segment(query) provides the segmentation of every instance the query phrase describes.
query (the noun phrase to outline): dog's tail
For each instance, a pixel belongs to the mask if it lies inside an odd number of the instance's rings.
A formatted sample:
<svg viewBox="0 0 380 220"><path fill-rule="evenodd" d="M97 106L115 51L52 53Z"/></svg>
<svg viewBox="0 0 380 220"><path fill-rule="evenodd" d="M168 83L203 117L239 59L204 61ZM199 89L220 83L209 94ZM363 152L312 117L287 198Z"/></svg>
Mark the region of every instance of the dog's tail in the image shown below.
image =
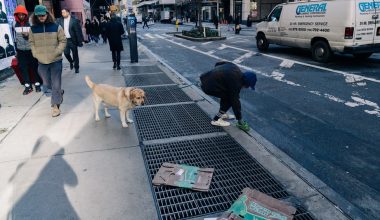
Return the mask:
<svg viewBox="0 0 380 220"><path fill-rule="evenodd" d="M85 78L87 85L92 89L95 85L95 83L91 81L90 77L87 75L86 74Z"/></svg>

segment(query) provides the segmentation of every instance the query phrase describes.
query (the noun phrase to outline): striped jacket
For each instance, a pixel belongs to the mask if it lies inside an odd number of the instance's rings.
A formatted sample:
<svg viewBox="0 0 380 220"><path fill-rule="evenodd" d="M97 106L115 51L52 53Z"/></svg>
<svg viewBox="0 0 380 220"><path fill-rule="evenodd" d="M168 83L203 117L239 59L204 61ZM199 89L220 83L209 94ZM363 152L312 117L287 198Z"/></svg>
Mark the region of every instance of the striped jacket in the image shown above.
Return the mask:
<svg viewBox="0 0 380 220"><path fill-rule="evenodd" d="M23 24L22 26L19 22L15 22L13 28L15 35L15 40L17 44L17 49L20 50L31 50L30 45L28 39L28 37L24 37L22 34L22 32L28 32L28 29L30 29L30 25L29 22L25 22L24 26Z"/></svg>
<svg viewBox="0 0 380 220"><path fill-rule="evenodd" d="M49 64L57 61L62 60L62 54L66 46L66 39L63 28L55 23L44 23L46 24L33 25L30 30L29 35L29 41L33 55L40 63L45 64Z"/></svg>

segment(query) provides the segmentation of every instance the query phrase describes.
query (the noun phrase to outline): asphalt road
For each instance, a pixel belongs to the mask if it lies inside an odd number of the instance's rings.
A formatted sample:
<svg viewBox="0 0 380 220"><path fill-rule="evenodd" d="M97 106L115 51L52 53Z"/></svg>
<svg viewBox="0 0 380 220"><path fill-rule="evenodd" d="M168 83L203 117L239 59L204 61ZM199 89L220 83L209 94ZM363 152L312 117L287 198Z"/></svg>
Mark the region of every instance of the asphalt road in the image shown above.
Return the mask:
<svg viewBox="0 0 380 220"><path fill-rule="evenodd" d="M228 38L223 41L203 42L191 42L165 33L176 30L174 25L155 24L149 29L138 29L139 41L173 68L195 84L199 81L199 75L211 69L217 61L226 60L236 63L243 69L253 70L258 73L258 81L255 92L244 89L241 94L243 116L252 128L320 179L344 198L356 206L370 219L376 219L380 214L380 93L380 54L375 54L365 61L359 61L348 55L336 55L332 63L322 64L312 61L309 51L271 45L268 52L264 54L257 52L254 29L243 30L240 35L229 32L223 26L222 33ZM191 28L182 25L179 30Z"/></svg>

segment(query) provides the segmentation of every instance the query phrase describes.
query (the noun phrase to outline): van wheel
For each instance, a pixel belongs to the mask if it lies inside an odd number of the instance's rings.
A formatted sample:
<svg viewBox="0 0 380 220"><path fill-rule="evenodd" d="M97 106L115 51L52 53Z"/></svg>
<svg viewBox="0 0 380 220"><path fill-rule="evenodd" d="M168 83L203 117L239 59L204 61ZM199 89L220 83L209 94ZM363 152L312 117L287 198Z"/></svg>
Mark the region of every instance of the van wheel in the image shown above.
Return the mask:
<svg viewBox="0 0 380 220"><path fill-rule="evenodd" d="M257 47L259 50L260 51L267 51L267 50L269 46L268 40L266 38L264 34L259 34L256 38L257 42L256 40Z"/></svg>
<svg viewBox="0 0 380 220"><path fill-rule="evenodd" d="M353 54L354 57L358 59L366 59L370 57L373 53L356 53L358 54Z"/></svg>
<svg viewBox="0 0 380 220"><path fill-rule="evenodd" d="M315 61L325 63L329 61L332 57L333 54L330 48L328 43L324 41L316 41L312 46L312 56Z"/></svg>

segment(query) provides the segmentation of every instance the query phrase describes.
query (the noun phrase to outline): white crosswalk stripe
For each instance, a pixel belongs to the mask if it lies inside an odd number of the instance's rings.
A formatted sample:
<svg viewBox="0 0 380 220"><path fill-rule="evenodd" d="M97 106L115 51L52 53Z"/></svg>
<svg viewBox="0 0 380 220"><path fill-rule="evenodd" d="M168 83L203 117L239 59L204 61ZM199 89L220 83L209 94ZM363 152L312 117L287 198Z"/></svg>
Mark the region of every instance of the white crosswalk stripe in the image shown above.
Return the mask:
<svg viewBox="0 0 380 220"><path fill-rule="evenodd" d="M152 39L156 38L154 37L149 33L144 34L145 36L151 39Z"/></svg>

